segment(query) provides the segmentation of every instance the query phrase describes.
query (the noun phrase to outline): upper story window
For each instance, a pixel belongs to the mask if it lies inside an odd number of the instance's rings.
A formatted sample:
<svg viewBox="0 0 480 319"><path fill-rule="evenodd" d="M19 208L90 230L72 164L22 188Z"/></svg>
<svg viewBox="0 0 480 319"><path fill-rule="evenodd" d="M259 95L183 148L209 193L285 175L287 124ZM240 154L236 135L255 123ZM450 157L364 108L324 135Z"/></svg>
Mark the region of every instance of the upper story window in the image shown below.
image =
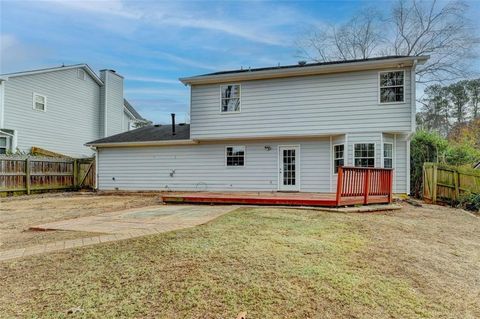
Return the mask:
<svg viewBox="0 0 480 319"><path fill-rule="evenodd" d="M384 143L383 158L384 156L384 168L393 168L393 144L391 143Z"/></svg>
<svg viewBox="0 0 480 319"><path fill-rule="evenodd" d="M355 144L354 147L354 166L357 167L375 167L375 144L373 143L364 143L360 144Z"/></svg>
<svg viewBox="0 0 480 319"><path fill-rule="evenodd" d="M337 174L338 172L338 168L342 166L344 166L344 144L340 144L338 145L334 145L334 173Z"/></svg>
<svg viewBox="0 0 480 319"><path fill-rule="evenodd" d="M379 72L379 86L380 92L379 96L380 100L380 103L400 103L404 102L405 98L404 83L404 79L405 71L394 71L392 72Z"/></svg>
<svg viewBox="0 0 480 319"><path fill-rule="evenodd" d="M244 166L245 164L245 146L227 146L226 149L226 166Z"/></svg>
<svg viewBox="0 0 480 319"><path fill-rule="evenodd" d="M33 93L33 109L46 112L47 100L46 96L35 93Z"/></svg>
<svg viewBox="0 0 480 319"><path fill-rule="evenodd" d="M77 78L83 80L85 80L85 71L82 69L77 69Z"/></svg>
<svg viewBox="0 0 480 319"><path fill-rule="evenodd" d="M240 91L241 87L237 84L233 85L223 85L219 88L221 88L221 112L240 112Z"/></svg>

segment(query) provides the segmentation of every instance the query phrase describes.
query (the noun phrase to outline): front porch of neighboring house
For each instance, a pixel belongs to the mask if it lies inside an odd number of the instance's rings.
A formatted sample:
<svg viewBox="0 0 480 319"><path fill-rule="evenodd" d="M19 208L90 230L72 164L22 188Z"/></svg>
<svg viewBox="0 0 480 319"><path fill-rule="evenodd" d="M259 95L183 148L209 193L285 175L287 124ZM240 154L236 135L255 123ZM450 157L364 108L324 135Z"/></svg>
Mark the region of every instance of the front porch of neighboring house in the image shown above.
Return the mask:
<svg viewBox="0 0 480 319"><path fill-rule="evenodd" d="M393 169L377 168L340 167L338 172L337 187L336 193L314 193L280 192L181 192L162 195L162 200L167 203L192 203L215 204L236 204L259 205L305 206L326 207L332 207L375 204L388 204L392 202L393 174Z"/></svg>

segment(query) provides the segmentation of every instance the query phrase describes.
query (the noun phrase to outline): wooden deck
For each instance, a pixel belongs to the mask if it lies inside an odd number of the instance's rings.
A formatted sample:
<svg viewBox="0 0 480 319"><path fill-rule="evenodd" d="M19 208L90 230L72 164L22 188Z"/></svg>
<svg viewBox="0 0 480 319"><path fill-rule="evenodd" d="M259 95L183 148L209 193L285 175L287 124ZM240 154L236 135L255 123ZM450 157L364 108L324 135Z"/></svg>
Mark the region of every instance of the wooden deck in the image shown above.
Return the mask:
<svg viewBox="0 0 480 319"><path fill-rule="evenodd" d="M364 198L363 196L350 197L339 204L337 204L335 193L294 193L272 192L224 192L220 193L214 192L192 192L190 193L175 193L162 195L162 200L167 203L186 203L209 204L232 204L255 205L301 206L326 207L347 206L359 204L363 204ZM368 203L385 203L385 196L371 196Z"/></svg>
<svg viewBox="0 0 480 319"><path fill-rule="evenodd" d="M392 200L393 169L373 168L340 167L338 172L336 193L298 193L276 192L202 192L180 193L167 194L162 196L163 201L167 203L194 203L217 204L237 204L260 205L303 206L330 207L376 204L390 204Z"/></svg>

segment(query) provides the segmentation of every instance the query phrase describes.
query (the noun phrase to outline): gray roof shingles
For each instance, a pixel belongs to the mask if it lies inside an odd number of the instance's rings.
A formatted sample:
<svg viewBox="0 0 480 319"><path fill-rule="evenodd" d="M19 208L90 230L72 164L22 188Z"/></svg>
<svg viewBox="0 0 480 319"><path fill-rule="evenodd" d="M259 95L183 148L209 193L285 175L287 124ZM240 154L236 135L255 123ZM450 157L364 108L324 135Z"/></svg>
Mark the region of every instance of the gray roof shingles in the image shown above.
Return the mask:
<svg viewBox="0 0 480 319"><path fill-rule="evenodd" d="M129 102L128 100L124 99L124 105L131 114L138 120L145 120L135 109Z"/></svg>
<svg viewBox="0 0 480 319"><path fill-rule="evenodd" d="M175 124L175 135L172 134L172 125L150 125L126 132L110 136L87 143L87 145L107 144L114 143L126 143L143 142L162 141L185 140L190 140L190 124L182 124Z"/></svg>
<svg viewBox="0 0 480 319"><path fill-rule="evenodd" d="M409 56L397 55L391 55L393 56L388 56L368 58L364 59L341 60L337 61L321 62L312 63L298 64L279 66L268 67L252 68L246 68L234 70L223 71L211 73L206 74L198 75L198 77L210 76L227 74L236 73L242 73L273 70L279 69L302 68L306 68L314 66L330 65L350 63L370 61L377 61L408 57Z"/></svg>

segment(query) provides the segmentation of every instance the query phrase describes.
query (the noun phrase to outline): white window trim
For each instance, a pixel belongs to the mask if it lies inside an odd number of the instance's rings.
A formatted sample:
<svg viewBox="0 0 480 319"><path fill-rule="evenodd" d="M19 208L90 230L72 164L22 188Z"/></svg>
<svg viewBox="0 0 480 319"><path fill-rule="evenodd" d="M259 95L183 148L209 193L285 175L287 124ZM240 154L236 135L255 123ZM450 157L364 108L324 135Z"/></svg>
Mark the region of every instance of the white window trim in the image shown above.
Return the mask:
<svg viewBox="0 0 480 319"><path fill-rule="evenodd" d="M375 142L358 142L360 143L355 143L353 144L352 155L352 166L354 167L358 167L356 166L355 165L355 147L356 145L365 144L374 144L374 155L373 160L374 158L374 166L372 167L377 167L377 163L376 158L377 147Z"/></svg>
<svg viewBox="0 0 480 319"><path fill-rule="evenodd" d="M33 92L32 99L32 106L33 110L41 112L46 112L47 110L47 96ZM43 110L36 108L36 101L35 101L37 96L40 96L44 98L44 108Z"/></svg>
<svg viewBox="0 0 480 319"><path fill-rule="evenodd" d="M344 165L342 166L346 166L346 147L345 143L336 143L338 144L333 144L331 149L332 151L332 168L331 170L333 175L338 175L338 171L336 174L335 171L335 159L336 161L335 154L335 147L337 146L344 145L343 156Z"/></svg>
<svg viewBox="0 0 480 319"><path fill-rule="evenodd" d="M386 70L380 71L378 72L377 81L377 86L378 104L381 105L403 104L407 103L406 102L406 87L405 70L400 70L396 69L398 70ZM393 72L402 72L403 74L403 101L401 102L381 102L381 91L380 80L381 74L386 73L390 73Z"/></svg>
<svg viewBox="0 0 480 319"><path fill-rule="evenodd" d="M224 149L224 164L226 168L231 169L231 168L235 169L242 168L246 167L247 163L247 149L246 145L226 145ZM227 148L229 148L230 147L243 147L244 151L244 165L242 166L239 165L235 166L228 166L227 163Z"/></svg>
<svg viewBox="0 0 480 319"><path fill-rule="evenodd" d="M240 83L230 83L226 84L222 84L219 86L220 96L219 98L220 102L220 114L236 114L241 113L242 107L242 87ZM222 100L223 102L222 95L222 87L229 86L235 86L233 85L238 85L239 87L239 110L237 111L222 111Z"/></svg>
<svg viewBox="0 0 480 319"><path fill-rule="evenodd" d="M382 145L382 152L381 157L382 163L382 167L385 168L385 162L384 160L390 157L385 157L384 155L385 147L383 147L387 144L391 145L392 147L392 157L389 158L392 160L392 165L391 169L393 169L395 168L394 159L395 158L394 154L395 150L394 147L394 143L390 142L384 142Z"/></svg>

